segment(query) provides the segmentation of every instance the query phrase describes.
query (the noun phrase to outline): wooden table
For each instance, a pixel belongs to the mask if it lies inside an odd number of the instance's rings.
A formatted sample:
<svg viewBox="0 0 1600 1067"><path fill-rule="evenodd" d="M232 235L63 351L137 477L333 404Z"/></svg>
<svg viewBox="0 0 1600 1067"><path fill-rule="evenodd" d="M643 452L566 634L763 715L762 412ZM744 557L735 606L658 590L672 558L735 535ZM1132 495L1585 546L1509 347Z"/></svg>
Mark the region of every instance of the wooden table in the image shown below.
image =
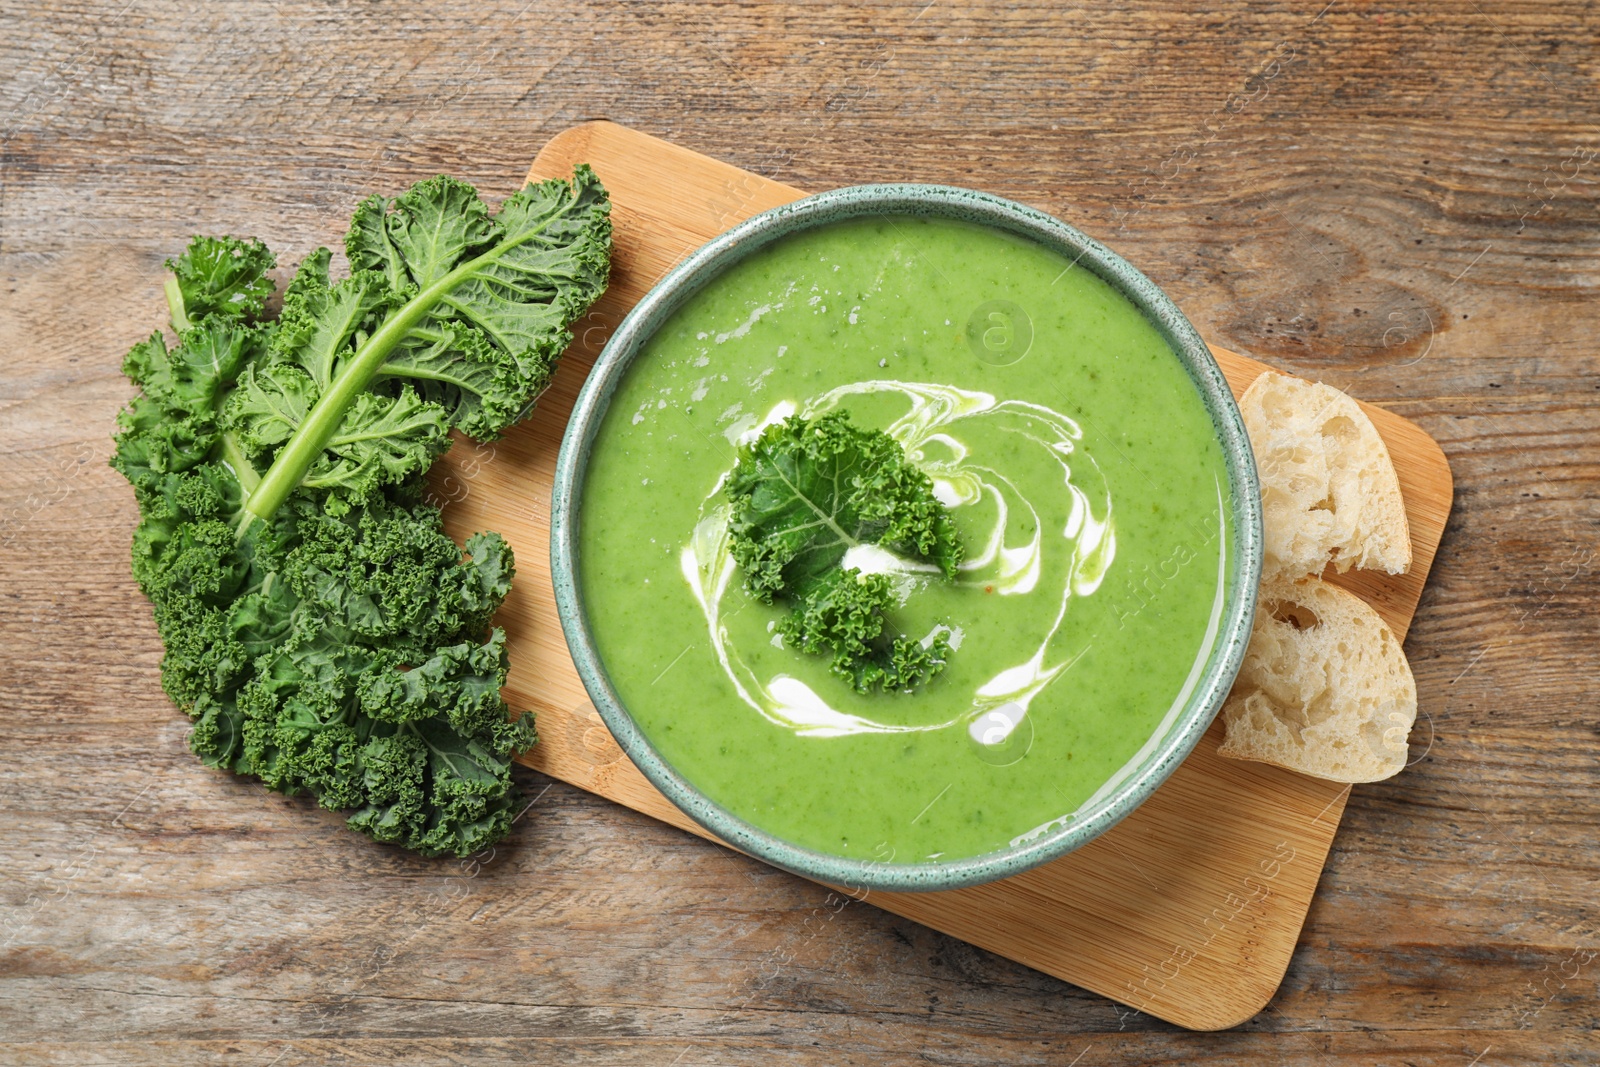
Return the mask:
<svg viewBox="0 0 1600 1067"><path fill-rule="evenodd" d="M473 1064L1417 1064L1599 1063L1600 869L1596 665L1600 456L1600 218L1594 12L1581 5L1216 4L1134 8L1043 2L1008 6L649 4L214 5L5 0L0 45L0 578L0 1062L82 1064L469 1062ZM157 636L126 568L132 494L105 465L113 416L131 391L117 370L124 350L161 322L161 263L195 231L256 234L290 260L338 238L357 199L447 170L497 195L514 187L541 143L573 122L603 115L807 189L899 178L976 185L1046 209L1115 246L1174 295L1210 341L1324 380L1418 421L1442 442L1457 480L1455 515L1408 643L1422 707L1409 771L1355 790L1283 991L1263 1014L1230 1033L1193 1035L764 866L534 773L522 775L534 803L504 847L485 863L416 860L341 830L338 817L203 768L186 751L187 722L159 691Z"/></svg>

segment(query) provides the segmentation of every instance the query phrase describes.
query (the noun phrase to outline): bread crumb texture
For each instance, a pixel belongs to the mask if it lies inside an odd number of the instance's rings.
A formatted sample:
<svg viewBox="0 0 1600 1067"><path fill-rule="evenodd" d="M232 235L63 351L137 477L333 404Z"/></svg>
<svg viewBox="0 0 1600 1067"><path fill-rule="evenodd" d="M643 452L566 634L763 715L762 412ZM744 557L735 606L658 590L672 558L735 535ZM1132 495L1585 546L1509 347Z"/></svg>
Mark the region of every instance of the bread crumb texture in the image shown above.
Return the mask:
<svg viewBox="0 0 1600 1067"><path fill-rule="evenodd" d="M1385 779L1406 767L1409 735L1417 711L1415 682L1398 638L1369 604L1319 578L1331 563L1340 574L1354 567L1403 574L1411 564L1410 536L1398 479L1387 449L1367 415L1351 397L1329 386L1270 372L1259 376L1240 399L1240 407L1256 459L1262 493L1264 540L1263 577L1251 639L1239 675L1222 709L1226 732L1219 754L1236 759L1260 761L1321 778L1351 783Z"/></svg>
<svg viewBox="0 0 1600 1067"><path fill-rule="evenodd" d="M1398 480L1387 448L1366 414L1352 398L1329 386L1268 371L1255 380L1240 400L1240 408L1256 459L1263 502L1264 544L1263 581L1292 580L1322 573L1331 562L1341 574L1352 567L1404 574L1411 562L1410 536Z"/></svg>
<svg viewBox="0 0 1600 1067"><path fill-rule="evenodd" d="M1377 781L1404 769L1408 754L1407 739L1417 711L1416 684L1398 639L1377 613L1361 599L1316 577L1293 583L1264 584L1250 643L1240 673L1223 709L1227 735L1219 753L1232 758L1261 761L1322 778L1351 783Z"/></svg>

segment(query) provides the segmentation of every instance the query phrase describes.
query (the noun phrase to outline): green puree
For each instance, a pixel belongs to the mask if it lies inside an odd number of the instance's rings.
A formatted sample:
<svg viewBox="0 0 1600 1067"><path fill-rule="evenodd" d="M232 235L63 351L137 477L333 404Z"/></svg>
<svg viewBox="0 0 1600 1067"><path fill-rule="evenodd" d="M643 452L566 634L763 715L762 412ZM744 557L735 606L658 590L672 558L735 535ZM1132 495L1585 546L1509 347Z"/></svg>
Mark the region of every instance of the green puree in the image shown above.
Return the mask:
<svg viewBox="0 0 1600 1067"><path fill-rule="evenodd" d="M1223 577L1225 465L1200 397L1177 358L1132 305L1093 274L1030 242L961 222L894 217L851 221L789 237L750 257L692 298L645 348L615 393L590 460L581 513L581 581L594 636L615 690L662 756L719 804L759 827L801 845L844 856L899 863L982 854L1060 824L1130 763L1169 714L1204 655ZM828 672L828 659L784 648L772 629L785 609L748 598L725 552L719 480L734 464L739 437L794 411L810 416L842 408L857 425L889 430L933 479L963 535L968 564L954 583L886 558L852 561L893 575L903 602L889 617L896 632L924 639L947 627L956 648L943 672L915 692L858 694Z"/></svg>

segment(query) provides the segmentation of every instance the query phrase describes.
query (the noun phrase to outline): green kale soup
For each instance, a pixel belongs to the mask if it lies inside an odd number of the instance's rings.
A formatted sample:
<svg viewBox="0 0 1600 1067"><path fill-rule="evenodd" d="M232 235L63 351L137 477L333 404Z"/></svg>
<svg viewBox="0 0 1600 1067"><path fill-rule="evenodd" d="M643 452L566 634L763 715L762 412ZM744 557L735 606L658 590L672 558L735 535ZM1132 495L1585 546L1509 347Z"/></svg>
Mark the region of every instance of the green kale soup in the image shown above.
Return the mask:
<svg viewBox="0 0 1600 1067"><path fill-rule="evenodd" d="M1225 460L1199 393L1172 349L1129 301L1095 275L1035 243L985 227L950 220L875 216L793 234L744 259L693 296L644 347L614 393L591 454L580 507L578 576L602 664L624 705L665 761L727 811L791 843L845 857L899 864L977 856L1048 833L1130 774L1180 712L1211 654L1230 576ZM927 642L944 634L952 650L943 671L910 691L859 693L829 670L829 658L786 646L777 626L789 607L749 596L728 548L728 504L721 488L742 446L776 421L838 412L895 438L949 508L966 556L954 581L883 553L853 551L846 563L895 581L889 629Z"/></svg>

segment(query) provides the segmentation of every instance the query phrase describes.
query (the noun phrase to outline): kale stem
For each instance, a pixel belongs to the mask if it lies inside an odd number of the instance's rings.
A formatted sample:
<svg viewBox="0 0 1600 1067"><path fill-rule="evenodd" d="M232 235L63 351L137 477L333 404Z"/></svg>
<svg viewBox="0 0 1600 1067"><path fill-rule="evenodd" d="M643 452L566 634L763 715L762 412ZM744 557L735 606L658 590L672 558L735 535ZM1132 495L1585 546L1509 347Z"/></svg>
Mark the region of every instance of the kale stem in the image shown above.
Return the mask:
<svg viewBox="0 0 1600 1067"><path fill-rule="evenodd" d="M175 332L181 334L189 329L191 325L186 313L186 309L182 291L176 276L169 276L165 283L165 292L169 307L171 324Z"/></svg>
<svg viewBox="0 0 1600 1067"><path fill-rule="evenodd" d="M261 480L259 475L243 451L235 435L231 432L224 432L219 442L220 454L219 458L229 469L241 486L247 499L253 493Z"/></svg>

